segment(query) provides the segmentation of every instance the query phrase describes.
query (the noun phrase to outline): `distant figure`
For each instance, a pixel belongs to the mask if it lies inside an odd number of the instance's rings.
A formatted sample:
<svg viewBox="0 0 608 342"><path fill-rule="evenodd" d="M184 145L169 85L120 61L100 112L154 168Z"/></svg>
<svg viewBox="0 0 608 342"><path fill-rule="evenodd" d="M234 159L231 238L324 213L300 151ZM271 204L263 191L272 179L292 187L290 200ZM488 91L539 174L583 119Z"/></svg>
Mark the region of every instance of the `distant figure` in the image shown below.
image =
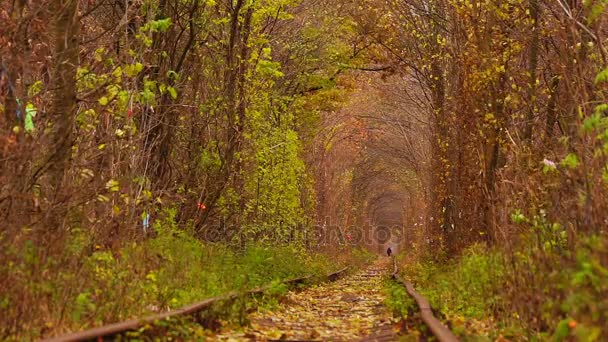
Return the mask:
<svg viewBox="0 0 608 342"><path fill-rule="evenodd" d="M390 257L392 255L392 251L391 247L388 247L387 251L387 255Z"/></svg>

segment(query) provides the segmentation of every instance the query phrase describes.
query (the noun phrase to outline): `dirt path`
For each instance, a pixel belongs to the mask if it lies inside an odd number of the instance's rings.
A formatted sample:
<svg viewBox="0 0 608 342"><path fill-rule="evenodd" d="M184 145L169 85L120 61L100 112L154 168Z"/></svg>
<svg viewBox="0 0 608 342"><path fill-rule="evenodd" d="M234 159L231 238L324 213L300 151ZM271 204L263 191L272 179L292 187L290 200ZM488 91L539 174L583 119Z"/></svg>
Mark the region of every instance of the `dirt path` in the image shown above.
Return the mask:
<svg viewBox="0 0 608 342"><path fill-rule="evenodd" d="M388 273L390 259L382 258L366 269L332 283L326 283L306 289L300 292L290 292L280 307L271 312L256 312L250 316L251 325L238 332L224 332L215 336L212 340L225 341L270 341L274 340L297 341L395 341L392 316L383 306L382 281Z"/></svg>

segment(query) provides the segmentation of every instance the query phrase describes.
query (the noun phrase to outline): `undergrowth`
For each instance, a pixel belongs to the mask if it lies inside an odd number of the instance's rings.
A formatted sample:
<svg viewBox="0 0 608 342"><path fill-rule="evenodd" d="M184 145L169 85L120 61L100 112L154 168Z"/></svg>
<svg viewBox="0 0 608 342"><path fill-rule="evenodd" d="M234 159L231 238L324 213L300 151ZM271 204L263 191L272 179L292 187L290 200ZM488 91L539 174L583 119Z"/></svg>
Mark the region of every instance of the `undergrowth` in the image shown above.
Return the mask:
<svg viewBox="0 0 608 342"><path fill-rule="evenodd" d="M43 249L27 239L23 244L1 252L4 261L0 266L1 283L3 290L0 294L0 340L31 339L55 335L171 309L234 290L244 290L272 284L273 293L279 294L285 291L279 280L307 275L321 277L347 263L357 265L369 261L369 254L358 251L343 251L339 257L311 253L300 247L252 244L239 251L222 244L203 243L174 224L173 212L168 211L165 219L154 224L155 237L139 242L131 242L114 251L94 244L83 231L73 230L66 239L60 257L48 257ZM241 310L248 304L240 301L242 307L234 306L230 310Z"/></svg>
<svg viewBox="0 0 608 342"><path fill-rule="evenodd" d="M494 318L496 312L500 311L502 307L502 291L505 279L505 271L502 256L498 251L488 249L481 245L472 245L460 257L446 262L440 262L429 258L413 262L405 263L401 261L401 274L411 281L418 292L429 300L436 316L445 322L454 333L464 340L485 341L493 341L508 330L505 326L499 326ZM403 292L408 296L402 285L395 285L401 287ZM417 312L417 308L406 312ZM408 302L414 303L410 298Z"/></svg>
<svg viewBox="0 0 608 342"><path fill-rule="evenodd" d="M407 319L409 315L416 311L416 304L412 298L407 293L405 287L393 280L387 280L384 284L384 293L386 298L384 303L386 307L390 310L395 314L399 316Z"/></svg>
<svg viewBox="0 0 608 342"><path fill-rule="evenodd" d="M514 254L507 254L497 249L490 249L480 245L471 246L459 257L442 263L430 260L404 263L402 272L414 285L417 291L429 300L437 316L449 325L451 329L465 341L489 341L498 339L544 341L600 341L607 335L608 291L608 271L605 264L608 259L608 244L605 238L590 236L579 240L573 252L553 250L549 253L540 253L546 246L542 244L520 246ZM410 307L389 298L388 305L405 317ZM401 297L403 290L390 286L389 290Z"/></svg>
<svg viewBox="0 0 608 342"><path fill-rule="evenodd" d="M403 285L392 279L388 279L384 282L383 291L385 296L384 305L392 312L394 317L398 318L396 326L400 329L399 337L399 341L410 342L416 341L433 340L432 335L421 319L419 310L414 300L407 292Z"/></svg>
<svg viewBox="0 0 608 342"><path fill-rule="evenodd" d="M570 247L555 245L531 244L516 253L512 259L510 274L511 284L509 294L509 302L515 315L527 324L531 334L536 333L542 340L559 341L605 341L608 337L608 240L604 237L593 235L584 236L580 235Z"/></svg>

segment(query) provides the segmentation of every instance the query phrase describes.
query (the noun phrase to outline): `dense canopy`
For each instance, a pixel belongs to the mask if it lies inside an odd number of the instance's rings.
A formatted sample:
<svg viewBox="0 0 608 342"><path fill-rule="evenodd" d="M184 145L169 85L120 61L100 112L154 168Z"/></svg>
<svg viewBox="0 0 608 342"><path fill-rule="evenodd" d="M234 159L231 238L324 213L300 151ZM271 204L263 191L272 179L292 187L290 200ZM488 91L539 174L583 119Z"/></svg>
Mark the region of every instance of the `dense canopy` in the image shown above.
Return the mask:
<svg viewBox="0 0 608 342"><path fill-rule="evenodd" d="M313 269L321 274L336 265L363 262L359 247L384 256L389 245L448 321L492 321L478 333L493 337L599 340L608 336L608 40L606 0L7 0L0 2L0 286L0 339L39 338L132 317L156 308L176 307L232 289L260 284ZM126 303L112 303L112 298L125 297Z"/></svg>

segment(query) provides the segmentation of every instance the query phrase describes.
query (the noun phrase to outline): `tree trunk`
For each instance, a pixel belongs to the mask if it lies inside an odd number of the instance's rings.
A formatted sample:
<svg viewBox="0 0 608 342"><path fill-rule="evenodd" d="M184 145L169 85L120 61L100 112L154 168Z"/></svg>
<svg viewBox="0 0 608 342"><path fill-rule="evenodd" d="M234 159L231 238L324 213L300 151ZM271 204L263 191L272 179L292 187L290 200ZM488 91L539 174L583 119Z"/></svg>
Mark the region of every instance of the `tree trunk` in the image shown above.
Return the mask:
<svg viewBox="0 0 608 342"><path fill-rule="evenodd" d="M215 188L206 196L208 205L206 210L198 225L199 227L205 224L212 212L216 207L218 201L234 175L238 174L240 163L237 156L241 148L242 138L246 116L246 106L245 102L246 92L246 77L248 61L250 52L249 41L253 8L247 8L245 0L237 0L232 10L228 45L226 47L226 66L224 78L223 96L226 102L224 110L228 121L226 137L227 145L220 153L222 157L222 165L219 172L219 179Z"/></svg>
<svg viewBox="0 0 608 342"><path fill-rule="evenodd" d="M533 25L532 34L528 57L528 65L529 81L527 93L528 108L524 132L524 140L528 141L532 141L532 134L534 123L534 118L536 111L536 92L536 71L538 63L539 41L539 24L540 10L538 0L529 0L529 9L530 15L534 21Z"/></svg>
<svg viewBox="0 0 608 342"><path fill-rule="evenodd" d="M50 187L56 203L62 186L65 172L69 162L73 141L73 129L76 112L76 87L75 80L78 61L78 46L79 20L77 14L78 0L54 0L50 6L55 19L53 27L54 51L51 86L52 90L52 99L49 116L52 121L51 142L46 163L47 171L50 178Z"/></svg>

